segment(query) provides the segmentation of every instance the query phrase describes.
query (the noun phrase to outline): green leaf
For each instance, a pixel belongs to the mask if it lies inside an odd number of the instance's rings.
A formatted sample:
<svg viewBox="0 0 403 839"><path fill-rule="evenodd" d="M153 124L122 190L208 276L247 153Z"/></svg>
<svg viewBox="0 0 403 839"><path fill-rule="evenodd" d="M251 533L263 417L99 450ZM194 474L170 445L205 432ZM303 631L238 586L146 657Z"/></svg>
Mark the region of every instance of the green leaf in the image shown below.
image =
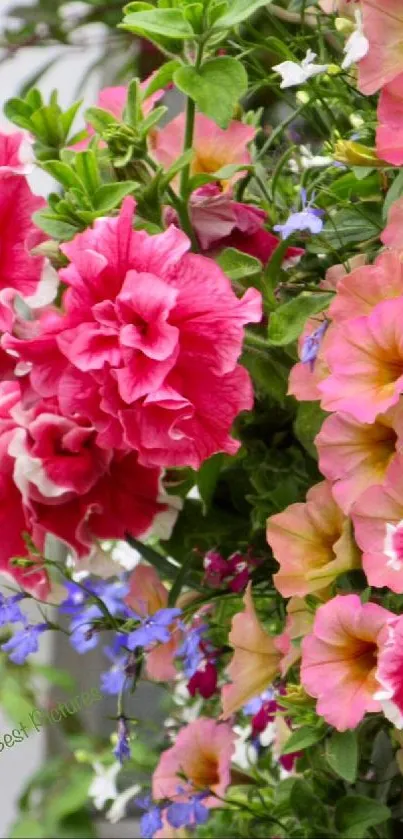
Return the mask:
<svg viewBox="0 0 403 839"><path fill-rule="evenodd" d="M295 434L297 438L311 456L317 460L317 452L314 441L322 426L327 414L320 406L319 402L302 402L298 404L296 419L294 425Z"/></svg>
<svg viewBox="0 0 403 839"><path fill-rule="evenodd" d="M103 109L95 107L93 107L86 110L85 115L86 121L100 134L112 126L113 127L120 125L120 121L111 113Z"/></svg>
<svg viewBox="0 0 403 839"><path fill-rule="evenodd" d="M167 87L172 82L174 73L181 65L180 60L172 60L165 63L157 70L155 72L148 86L143 95L143 99L146 99L156 92Z"/></svg>
<svg viewBox="0 0 403 839"><path fill-rule="evenodd" d="M268 333L269 342L275 346L284 346L292 342L298 338L302 331L306 321L311 316L317 314L328 308L334 296L332 292L316 293L302 292L299 296L284 304L271 313L270 317Z"/></svg>
<svg viewBox="0 0 403 839"><path fill-rule="evenodd" d="M298 751L302 751L318 742L324 738L326 732L324 728L316 729L305 727L298 729L291 734L282 750L282 754L285 755L293 753Z"/></svg>
<svg viewBox="0 0 403 839"><path fill-rule="evenodd" d="M18 98L12 98L5 103L4 112L8 120L21 127L27 130L31 130L31 123L32 109L29 104Z"/></svg>
<svg viewBox="0 0 403 839"><path fill-rule="evenodd" d="M337 249L355 243L362 243L372 238L379 236L382 229L380 220L366 211L365 217L359 212L355 210L345 210L343 209L336 212L325 224L319 237L311 240L308 244L307 249L312 252L319 253L323 252L324 248L324 242L328 243L330 247Z"/></svg>
<svg viewBox="0 0 403 839"><path fill-rule="evenodd" d="M287 394L289 373L289 366L287 366L270 352L257 352L247 349L242 356L242 363L250 373L258 390L280 403L283 405Z"/></svg>
<svg viewBox="0 0 403 839"><path fill-rule="evenodd" d="M48 665L32 663L31 666L34 672L45 678L50 684L55 685L67 691L74 690L76 686L76 681L67 671Z"/></svg>
<svg viewBox="0 0 403 839"><path fill-rule="evenodd" d="M11 839L46 839L47 832L44 825L40 824L37 819L28 816L26 817L22 817L15 822L12 827L9 835Z"/></svg>
<svg viewBox="0 0 403 839"><path fill-rule="evenodd" d="M2 676L2 680L0 694L0 703L5 713L11 721L19 725L23 720L28 729L34 728L29 716L35 709L34 699L28 695L28 688L24 689L23 685L15 678L11 675Z"/></svg>
<svg viewBox="0 0 403 839"><path fill-rule="evenodd" d="M68 164L58 161L48 161L42 164L42 168L63 186L67 189L74 187L82 191L84 190L84 185L78 176Z"/></svg>
<svg viewBox="0 0 403 839"><path fill-rule="evenodd" d="M347 782L352 784L356 781L358 766L358 752L357 731L348 730L344 732L335 731L326 744L326 759L333 771Z"/></svg>
<svg viewBox="0 0 403 839"><path fill-rule="evenodd" d="M120 205L123 199L133 191L137 185L137 183L132 181L127 181L101 185L96 191L93 196L93 207L99 212L108 212Z"/></svg>
<svg viewBox="0 0 403 839"><path fill-rule="evenodd" d="M318 797L313 793L310 785L301 779L297 779L290 792L290 804L293 810L300 819L308 819L316 822L320 821L325 824L327 820L326 809Z"/></svg>
<svg viewBox="0 0 403 839"><path fill-rule="evenodd" d="M130 4L130 13L124 17L121 27L129 31L144 37L149 37L152 41L154 36L159 36L167 39L182 40L194 38L193 30L180 9L157 9L143 10L136 11L135 7L137 4ZM144 4L138 4L142 5L144 9Z"/></svg>
<svg viewBox="0 0 403 839"><path fill-rule="evenodd" d="M346 796L337 802L335 813L335 821L336 827L340 834L347 839L363 839L367 834L369 828L380 824L387 821L390 817L390 809L385 805L377 801L364 796Z"/></svg>
<svg viewBox="0 0 403 839"><path fill-rule="evenodd" d="M40 211L33 214L33 220L38 227L46 233L50 237L59 241L69 241L78 231L77 227L53 217L47 214L46 211Z"/></svg>
<svg viewBox="0 0 403 839"><path fill-rule="evenodd" d="M176 577L178 570L178 566L172 564L160 553L150 546L143 543L133 537L129 533L125 533L125 538L129 545L139 552L141 556L158 570L162 577L173 579Z"/></svg>
<svg viewBox="0 0 403 839"><path fill-rule="evenodd" d="M184 66L175 71L173 79L176 86L186 95L194 100L199 110L211 118L221 127L225 129L233 117L235 106L247 89L247 75L242 63L234 58L223 56L209 60L198 69L192 66Z"/></svg>
<svg viewBox="0 0 403 839"><path fill-rule="evenodd" d="M221 469L225 460L225 454L219 453L214 455L204 462L196 476L197 486L199 490L200 496L203 502L204 509L206 510L210 507Z"/></svg>
<svg viewBox="0 0 403 839"><path fill-rule="evenodd" d="M260 8L264 6L268 6L271 0L232 0L229 4L230 8L216 21L214 28L230 28L244 21Z"/></svg>
<svg viewBox="0 0 403 839"><path fill-rule="evenodd" d="M48 796L46 807L46 817L51 821L58 822L66 816L80 809L87 801L89 785L92 779L92 772L90 767L79 766L75 765L74 770L70 772L68 776L63 778L63 786L52 794Z"/></svg>
<svg viewBox="0 0 403 839"><path fill-rule="evenodd" d="M247 278L255 276L261 272L262 266L259 260L247 254L241 252L233 248L227 248L222 251L216 260L218 264L229 278L233 281L242 283Z"/></svg>
<svg viewBox="0 0 403 839"><path fill-rule="evenodd" d="M95 153L90 148L88 150L77 152L74 161L76 171L84 186L89 196L93 195L101 185L101 180L97 157Z"/></svg>

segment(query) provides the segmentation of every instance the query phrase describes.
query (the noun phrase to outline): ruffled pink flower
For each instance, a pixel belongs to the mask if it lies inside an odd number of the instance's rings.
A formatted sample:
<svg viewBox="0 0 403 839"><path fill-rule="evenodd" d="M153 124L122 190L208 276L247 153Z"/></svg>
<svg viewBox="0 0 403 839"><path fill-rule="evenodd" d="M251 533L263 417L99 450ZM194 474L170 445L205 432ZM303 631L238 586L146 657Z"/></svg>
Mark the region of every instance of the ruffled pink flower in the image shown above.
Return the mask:
<svg viewBox="0 0 403 839"><path fill-rule="evenodd" d="M85 415L96 426L102 446L137 448L143 465L189 465L198 469L202 461L217 451L236 452L240 444L228 435L237 413L252 406L252 390L248 373L236 363L242 347L244 324L261 320L261 295L256 289L249 289L241 300L236 297L227 278L215 263L204 257L188 253L189 241L175 226L156 236L132 229L133 199L126 199L119 218L98 220L93 227L62 247L71 264L59 273L67 288L63 301L65 315L50 314L42 320L42 331L36 339L22 341L8 336L2 341L5 349L17 351L22 360L33 363L32 386L43 396L57 395L63 415Z"/></svg>
<svg viewBox="0 0 403 839"><path fill-rule="evenodd" d="M397 617L391 619L387 624L384 631L385 636L381 651L378 657L378 665L376 673L376 679L379 683L379 688L375 696L380 703L385 716L399 729L403 729L403 617Z"/></svg>
<svg viewBox="0 0 403 839"><path fill-rule="evenodd" d="M325 357L332 374L318 385L322 396L322 407L329 411L340 411L351 414L357 421L371 423L380 414L384 413L399 401L400 395L403 391L403 334L401 328L403 313L403 297L379 302L367 317L359 317L343 322L332 332L331 339L326 348Z"/></svg>
<svg viewBox="0 0 403 839"><path fill-rule="evenodd" d="M254 139L256 132L255 128L235 120L231 122L226 130L219 128L215 122L199 112L196 116L193 146L194 155L191 164L191 174L213 174L225 166L233 164L239 165L251 163L251 156L246 146ZM185 126L185 114L181 114L162 128L154 132L152 139L152 152L157 161L167 169L177 160L183 150ZM242 176L242 171L224 181L224 185L232 184Z"/></svg>
<svg viewBox="0 0 403 839"><path fill-rule="evenodd" d="M359 63L359 87L362 93L369 95L374 93L397 77L403 70L403 54L402 50L403 30L403 9L401 0L361 0L364 33L369 42L369 52Z"/></svg>
<svg viewBox="0 0 403 839"><path fill-rule="evenodd" d="M380 238L385 245L391 248L394 248L399 251L403 250L403 199L401 198L392 204L388 216L388 223Z"/></svg>
<svg viewBox="0 0 403 839"><path fill-rule="evenodd" d="M378 124L376 135L376 148L378 157L382 160L398 166L403 164L403 72L391 82L383 87L378 104Z"/></svg>
<svg viewBox="0 0 403 839"><path fill-rule="evenodd" d="M386 623L393 616L391 612L373 603L362 604L359 597L353 594L334 598L319 608L316 614L312 632L302 641L301 681L307 693L318 699L316 709L318 714L339 731L354 729L368 712L378 712L381 708L380 703L374 697L379 686L375 677L378 654L381 648L382 633Z"/></svg>
<svg viewBox="0 0 403 839"><path fill-rule="evenodd" d="M0 178L11 175L28 175L33 169L34 156L32 148L32 141L22 130L10 133L0 132Z"/></svg>
<svg viewBox="0 0 403 839"><path fill-rule="evenodd" d="M389 467L403 447L403 406L401 402L380 416L371 424L360 423L347 414L336 413L326 419L315 441L319 456L319 468L326 478L333 482L332 492L341 509L348 514L353 504L370 486L384 483Z"/></svg>
<svg viewBox="0 0 403 839"><path fill-rule="evenodd" d="M370 585L381 587L388 586L392 591L403 593L403 532L403 458L400 454L394 460L389 469L383 486L373 486L360 496L352 508L352 518L357 541L363 552L363 567Z"/></svg>
<svg viewBox="0 0 403 839"><path fill-rule="evenodd" d="M114 86L103 88L100 92L94 107L102 109L110 113L118 120L122 120L127 99L128 90L128 86ZM152 94L148 97L143 99L141 106L143 114L146 117L151 111L156 103L164 96L165 90L161 89ZM76 151L82 150L87 148L91 139L95 134L93 127L87 123L86 128L87 136L72 147ZM143 97L155 74L154 72L149 77L140 84L140 87Z"/></svg>
<svg viewBox="0 0 403 839"><path fill-rule="evenodd" d="M325 481L313 487L308 491L306 503L291 504L286 510L269 518L267 524L267 540L281 569L274 576L275 585L284 597L298 596L302 597L310 593L325 590L338 575L359 565L358 553L352 537L349 520L345 517L333 498L330 483Z"/></svg>
<svg viewBox="0 0 403 839"><path fill-rule="evenodd" d="M168 591L160 579L157 572L153 567L139 564L132 573L129 581L130 591L125 600L128 606L141 616L151 616L160 609L168 607ZM181 638L177 629L169 641L164 644L159 644L147 654L146 663L147 676L151 679L157 681L169 681L175 678L177 671L175 665L175 655Z"/></svg>
<svg viewBox="0 0 403 839"><path fill-rule="evenodd" d="M337 292L329 308L329 316L333 322L338 323L357 317L370 314L377 304L384 300L403 296L403 255L395 251L385 251L378 256L373 265L361 265L339 279L337 286Z"/></svg>
<svg viewBox="0 0 403 839"><path fill-rule="evenodd" d="M188 782L190 795L210 789L212 794L202 801L205 806L212 808L221 806L221 801L215 797L214 792L221 798L225 795L226 790L230 783L231 761L234 750L234 735L229 724L218 723L211 719L201 717L188 725L180 731L173 746L163 753L153 776L152 793L154 800L167 798L171 800L183 800L184 794L178 794L178 788L183 788L185 783L183 778L184 774Z"/></svg>

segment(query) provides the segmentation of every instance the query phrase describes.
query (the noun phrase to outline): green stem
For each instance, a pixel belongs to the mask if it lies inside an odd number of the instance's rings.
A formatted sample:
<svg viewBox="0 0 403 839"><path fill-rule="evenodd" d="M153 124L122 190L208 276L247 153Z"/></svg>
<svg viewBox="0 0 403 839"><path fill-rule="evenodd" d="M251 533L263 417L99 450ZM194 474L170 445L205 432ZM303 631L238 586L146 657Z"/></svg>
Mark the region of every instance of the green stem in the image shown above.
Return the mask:
<svg viewBox="0 0 403 839"><path fill-rule="evenodd" d="M189 97L188 96L186 108L186 119L183 152L185 152L192 148L193 144L194 129L195 125L196 107L194 100ZM183 199L186 200L187 196L190 174L190 163L182 169L181 177L180 192Z"/></svg>

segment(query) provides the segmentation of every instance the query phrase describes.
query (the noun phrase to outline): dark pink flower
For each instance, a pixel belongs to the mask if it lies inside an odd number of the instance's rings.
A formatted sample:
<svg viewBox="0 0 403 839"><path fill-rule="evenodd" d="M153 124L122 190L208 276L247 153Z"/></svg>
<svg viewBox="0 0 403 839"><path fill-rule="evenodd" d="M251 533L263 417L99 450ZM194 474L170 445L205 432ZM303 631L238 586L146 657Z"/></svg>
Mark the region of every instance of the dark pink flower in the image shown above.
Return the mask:
<svg viewBox="0 0 403 839"><path fill-rule="evenodd" d="M217 682L218 676L216 666L210 661L204 659L194 674L189 681L187 687L190 694L193 698L197 692L205 699L209 698L217 691Z"/></svg>

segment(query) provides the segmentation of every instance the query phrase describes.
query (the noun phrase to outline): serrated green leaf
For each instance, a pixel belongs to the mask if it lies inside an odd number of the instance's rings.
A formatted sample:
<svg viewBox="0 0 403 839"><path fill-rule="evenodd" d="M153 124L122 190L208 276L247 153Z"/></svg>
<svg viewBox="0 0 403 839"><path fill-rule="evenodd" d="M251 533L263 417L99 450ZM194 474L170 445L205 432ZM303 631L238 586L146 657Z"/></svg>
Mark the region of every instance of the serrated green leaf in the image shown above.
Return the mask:
<svg viewBox="0 0 403 839"><path fill-rule="evenodd" d="M353 784L356 780L358 767L358 749L357 732L348 730L344 732L335 731L326 743L326 758L328 763L335 773L349 783Z"/></svg>
<svg viewBox="0 0 403 839"><path fill-rule="evenodd" d="M199 110L211 118L221 127L225 129L233 117L235 107L247 88L247 74L242 64L234 58L224 56L209 60L198 69L192 66L183 66L176 70L173 77L175 85L195 102Z"/></svg>
<svg viewBox="0 0 403 839"><path fill-rule="evenodd" d="M389 808L380 802L370 798L361 796L347 796L337 801L335 813L335 820L336 828L344 839L362 839L366 836L369 828L380 824L388 820L391 814Z"/></svg>
<svg viewBox="0 0 403 839"><path fill-rule="evenodd" d="M302 292L299 296L284 304L271 313L270 317L268 333L269 343L275 346L284 346L291 343L299 337L308 318L325 310L330 304L334 296L331 292L318 293Z"/></svg>

